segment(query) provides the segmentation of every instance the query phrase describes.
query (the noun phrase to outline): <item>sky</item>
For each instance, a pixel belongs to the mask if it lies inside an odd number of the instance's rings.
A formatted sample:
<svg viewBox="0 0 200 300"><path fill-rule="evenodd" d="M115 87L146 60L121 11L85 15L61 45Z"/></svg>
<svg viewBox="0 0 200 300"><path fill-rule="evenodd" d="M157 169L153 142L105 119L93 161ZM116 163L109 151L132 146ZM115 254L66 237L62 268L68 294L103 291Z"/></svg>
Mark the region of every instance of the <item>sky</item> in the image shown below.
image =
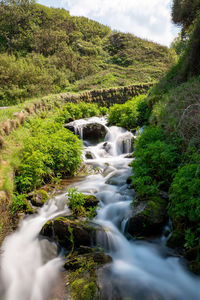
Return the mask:
<svg viewBox="0 0 200 300"><path fill-rule="evenodd" d="M180 29L171 22L171 0L56 0L38 0L37 2L47 6L58 7L62 7L69 11L71 15L80 16L84 16L97 21L105 25L108 25L112 29L127 33L131 33L139 37L153 41L163 45L170 46L173 39L177 36Z"/></svg>

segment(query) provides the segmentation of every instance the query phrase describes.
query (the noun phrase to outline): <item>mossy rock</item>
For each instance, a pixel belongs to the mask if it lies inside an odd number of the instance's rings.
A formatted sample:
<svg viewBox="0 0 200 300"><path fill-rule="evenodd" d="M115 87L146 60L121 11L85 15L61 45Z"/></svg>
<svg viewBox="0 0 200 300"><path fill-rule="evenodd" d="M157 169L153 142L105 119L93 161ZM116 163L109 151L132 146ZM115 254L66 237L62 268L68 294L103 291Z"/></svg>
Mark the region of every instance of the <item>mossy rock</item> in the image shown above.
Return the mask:
<svg viewBox="0 0 200 300"><path fill-rule="evenodd" d="M139 198L133 202L132 215L128 223L128 232L133 236L142 236L147 237L155 235L161 233L164 225L166 223L167 217L167 201L158 197L155 197L147 201Z"/></svg>
<svg viewBox="0 0 200 300"><path fill-rule="evenodd" d="M189 269L194 273L198 275L200 275L200 261L195 261L197 260L190 262L189 265Z"/></svg>
<svg viewBox="0 0 200 300"><path fill-rule="evenodd" d="M68 258L64 266L66 270L76 270L82 267L83 260L84 261L90 261L92 260L96 265L98 267L112 262L112 258L108 255L102 252L93 252L95 251L81 255L80 255L70 258Z"/></svg>
<svg viewBox="0 0 200 300"><path fill-rule="evenodd" d="M84 221L77 220L73 220L68 218L62 217L60 217L53 220L48 221L43 227L41 231L41 235L45 236L56 242L62 247L68 250L77 249L81 246L86 246L90 247L93 241L95 240L96 236L96 228L91 226L88 222Z"/></svg>
<svg viewBox="0 0 200 300"><path fill-rule="evenodd" d="M86 209L90 207L96 207L98 205L99 201L96 196L92 195L84 195L84 199L85 201L84 206Z"/></svg>
<svg viewBox="0 0 200 300"><path fill-rule="evenodd" d="M194 261L194 260L198 261L200 257L200 246L195 246L197 247L194 247L186 251L184 255L186 259L190 261Z"/></svg>
<svg viewBox="0 0 200 300"><path fill-rule="evenodd" d="M96 296L98 289L97 284L95 278L93 281L90 277L89 281L87 278L79 278L75 280L74 281L71 285L71 294L72 300L93 300L97 297Z"/></svg>
<svg viewBox="0 0 200 300"><path fill-rule="evenodd" d="M29 194L28 195L27 199L31 202L32 205L39 207L43 206L46 201L48 200L48 196L47 192L41 189L36 191L35 191Z"/></svg>
<svg viewBox="0 0 200 300"><path fill-rule="evenodd" d="M172 233L172 234L168 241L167 242L167 246L171 248L183 248L184 246L185 239L185 235L184 231L179 229L175 229Z"/></svg>

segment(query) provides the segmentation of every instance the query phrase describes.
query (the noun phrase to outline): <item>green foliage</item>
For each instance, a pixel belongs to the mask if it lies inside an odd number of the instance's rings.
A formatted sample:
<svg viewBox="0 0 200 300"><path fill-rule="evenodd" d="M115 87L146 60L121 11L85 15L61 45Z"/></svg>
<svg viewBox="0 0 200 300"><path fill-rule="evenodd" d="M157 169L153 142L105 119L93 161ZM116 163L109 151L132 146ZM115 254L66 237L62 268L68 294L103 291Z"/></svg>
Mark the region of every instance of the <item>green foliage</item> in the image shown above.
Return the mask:
<svg viewBox="0 0 200 300"><path fill-rule="evenodd" d="M200 244L200 237L199 239L200 228L199 224L200 220L200 192L199 188L200 182L200 175L199 164L195 163L191 163L179 168L175 176L169 191L170 191L170 196L169 213L173 221L180 220L183 222L183 233L185 230L185 247L189 249L195 246Z"/></svg>
<svg viewBox="0 0 200 300"><path fill-rule="evenodd" d="M156 195L159 188L166 190L169 186L173 178L174 170L176 170L179 159L176 147L167 143L163 139L163 135L161 130L157 128L147 128L141 135L136 145L136 149L134 153L135 159L132 164L134 176L133 177L133 183L138 193L141 197Z"/></svg>
<svg viewBox="0 0 200 300"><path fill-rule="evenodd" d="M92 117L93 116L97 116L101 115L101 112L97 105L97 104L81 102L77 104L69 103L67 103L62 109L58 117L57 118L58 122L60 120L61 122L66 123L70 121L82 118ZM103 107L102 109L105 111Z"/></svg>
<svg viewBox="0 0 200 300"><path fill-rule="evenodd" d="M182 36L182 35L180 32L177 37L175 37L171 44L171 48L174 49L178 56L179 56L184 53L185 50L187 46L188 42L188 41L187 37Z"/></svg>
<svg viewBox="0 0 200 300"><path fill-rule="evenodd" d="M74 241L73 228L69 226L68 225L68 230L70 234L70 235L69 239L72 244L72 247L71 252L75 251L74 250Z"/></svg>
<svg viewBox="0 0 200 300"><path fill-rule="evenodd" d="M50 93L57 93L64 91L86 89L93 89L99 87L111 87L114 85L127 85L136 82L153 82L162 76L165 71L171 66L172 58L172 52L168 48L145 41L128 34L117 33L112 33L108 27L83 17L72 17L66 10L62 9L49 8L31 1L0 1L0 103L5 105L18 103L28 97Z"/></svg>
<svg viewBox="0 0 200 300"><path fill-rule="evenodd" d="M198 0L173 0L172 13L172 18L175 23L181 25L183 25L184 29L186 29L191 25L195 18L197 14L200 9L200 1Z"/></svg>
<svg viewBox="0 0 200 300"><path fill-rule="evenodd" d="M199 187L200 183L200 172L198 164L189 164L180 168L176 174L171 186L170 191L170 214L174 217L181 217L188 220L190 222L200 222L200 191Z"/></svg>
<svg viewBox="0 0 200 300"><path fill-rule="evenodd" d="M26 139L22 154L21 162L15 176L15 181L17 186L17 190L21 192L28 192L38 187L47 182L51 181L52 178L58 174L72 175L77 169L81 160L81 143L78 138L69 131L64 128L63 129L59 123L53 123L52 119L43 120L36 118L30 123L31 136Z"/></svg>
<svg viewBox="0 0 200 300"><path fill-rule="evenodd" d="M99 107L100 114L103 116L107 115L109 110L108 109L107 107Z"/></svg>
<svg viewBox="0 0 200 300"><path fill-rule="evenodd" d="M85 198L84 194L80 193L76 188L69 188L68 191L68 195L67 193L69 204L69 208L72 209L73 213L77 215L83 215L85 214L85 210L84 206L85 202Z"/></svg>
<svg viewBox="0 0 200 300"><path fill-rule="evenodd" d="M16 214L22 212L28 213L32 213L33 211L32 207L31 206L27 200L26 197L26 195L24 194L18 195L20 194L14 194L12 200L12 204L10 206L10 210L11 214L15 215Z"/></svg>
<svg viewBox="0 0 200 300"><path fill-rule="evenodd" d="M144 95L140 95L127 102L124 104L116 104L110 108L108 118L108 120L110 124L114 124L118 126L124 127L128 129L133 129L137 127L142 125L147 124L150 112L149 111L146 101L146 96Z"/></svg>

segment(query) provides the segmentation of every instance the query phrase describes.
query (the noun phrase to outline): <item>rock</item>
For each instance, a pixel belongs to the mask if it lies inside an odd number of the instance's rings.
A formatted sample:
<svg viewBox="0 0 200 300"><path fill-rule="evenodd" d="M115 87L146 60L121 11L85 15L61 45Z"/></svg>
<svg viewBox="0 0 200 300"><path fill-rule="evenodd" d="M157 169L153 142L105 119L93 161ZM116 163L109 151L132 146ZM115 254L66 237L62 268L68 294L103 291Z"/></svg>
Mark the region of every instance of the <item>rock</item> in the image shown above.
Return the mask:
<svg viewBox="0 0 200 300"><path fill-rule="evenodd" d="M198 257L200 252L200 246L197 246L193 248L186 251L184 255L185 258L190 261L194 261L197 260Z"/></svg>
<svg viewBox="0 0 200 300"><path fill-rule="evenodd" d="M84 198L85 202L83 206L87 209L87 208L92 207L96 207L98 205L99 201L96 197L97 196L91 195L84 195Z"/></svg>
<svg viewBox="0 0 200 300"><path fill-rule="evenodd" d="M132 184L132 176L129 176L126 181L127 184Z"/></svg>
<svg viewBox="0 0 200 300"><path fill-rule="evenodd" d="M39 207L43 206L43 205L48 199L48 195L46 191L42 190L39 190L28 194L27 199L28 200L30 201L32 205Z"/></svg>
<svg viewBox="0 0 200 300"><path fill-rule="evenodd" d="M70 123L64 125L65 128L71 131L75 134L75 131L74 122L70 122Z"/></svg>
<svg viewBox="0 0 200 300"><path fill-rule="evenodd" d="M103 148L106 152L110 153L109 152L111 148L112 147L110 143L106 142L103 144Z"/></svg>
<svg viewBox="0 0 200 300"><path fill-rule="evenodd" d="M159 195L162 199L169 200L169 194L167 192L161 191L160 190Z"/></svg>
<svg viewBox="0 0 200 300"><path fill-rule="evenodd" d="M80 247L81 246L86 246L90 247L92 241L95 237L96 229L93 227L88 223L84 221L76 220L72 220L68 218L62 217L52 220L48 221L43 227L40 234L49 238L53 240L59 244L62 247L68 250L71 250L72 248L76 249Z"/></svg>
<svg viewBox="0 0 200 300"><path fill-rule="evenodd" d="M112 262L112 258L108 255L102 252L92 252L94 253L89 253L81 255L76 256L72 258L67 259L66 264L65 262L64 268L67 270L76 270L82 267L82 263L86 260L87 261L91 260L98 265L96 267L101 266Z"/></svg>
<svg viewBox="0 0 200 300"><path fill-rule="evenodd" d="M131 133L126 133L124 134L119 138L117 144L118 142L118 145L121 149L121 153L132 153L133 151L133 145L135 140Z"/></svg>
<svg viewBox="0 0 200 300"><path fill-rule="evenodd" d="M106 127L102 124L98 123L87 123L87 122L80 125L79 126L79 132L82 127L82 138L85 140L89 140L97 142L100 140L98 139L104 139L107 132L107 131ZM74 133L76 132L77 125L76 121L69 123L64 125L64 127L70 130Z"/></svg>
<svg viewBox="0 0 200 300"><path fill-rule="evenodd" d="M114 171L116 171L116 169L115 168L108 165L106 165L106 166L103 170L102 176L103 175L105 177Z"/></svg>
<svg viewBox="0 0 200 300"><path fill-rule="evenodd" d="M195 260L195 261L190 262L189 265L190 270L194 273L198 275L200 275L200 262Z"/></svg>
<svg viewBox="0 0 200 300"><path fill-rule="evenodd" d="M87 151L85 154L86 159L95 159L96 158L94 154L90 151Z"/></svg>
<svg viewBox="0 0 200 300"><path fill-rule="evenodd" d="M182 248L184 247L185 239L185 235L184 231L179 229L175 229L172 233L172 234L168 240L167 242L167 246L171 248Z"/></svg>
<svg viewBox="0 0 200 300"><path fill-rule="evenodd" d="M129 153L131 154L127 154L126 156L123 157L126 158L133 158L133 153Z"/></svg>
<svg viewBox="0 0 200 300"><path fill-rule="evenodd" d="M166 223L167 215L167 202L163 199L157 197L148 201L146 200L136 199L133 205L132 215L128 223L128 233L129 233L133 236L142 236L146 237L153 236L153 235L161 233L164 225Z"/></svg>

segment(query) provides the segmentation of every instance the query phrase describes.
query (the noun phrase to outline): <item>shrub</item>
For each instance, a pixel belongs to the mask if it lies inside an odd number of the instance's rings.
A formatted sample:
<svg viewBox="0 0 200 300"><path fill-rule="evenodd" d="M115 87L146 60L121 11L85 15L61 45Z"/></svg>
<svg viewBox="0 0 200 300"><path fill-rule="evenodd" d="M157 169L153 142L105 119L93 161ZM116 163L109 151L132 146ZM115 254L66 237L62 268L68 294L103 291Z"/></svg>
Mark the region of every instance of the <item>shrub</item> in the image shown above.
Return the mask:
<svg viewBox="0 0 200 300"><path fill-rule="evenodd" d="M16 214L20 212L31 213L33 212L33 210L31 206L27 200L25 194L20 194L22 195L14 194L12 200L12 204L10 206L10 210L11 214L15 215Z"/></svg>
<svg viewBox="0 0 200 300"><path fill-rule="evenodd" d="M67 193L69 204L69 208L72 209L73 213L77 215L80 215L85 214L85 210L84 206L85 202L85 195L79 192L78 191L76 188L69 188L68 191L68 195Z"/></svg>
<svg viewBox="0 0 200 300"><path fill-rule="evenodd" d="M77 104L82 113L82 117L84 118L89 117L96 116L100 115L100 112L97 105L98 104L88 103L80 102L82 103Z"/></svg>
<svg viewBox="0 0 200 300"><path fill-rule="evenodd" d="M59 123L54 123L52 119L46 120L42 120L38 118L30 124L31 128L30 131L32 135L26 139L22 155L22 160L16 173L15 180L18 192L28 192L38 187L47 182L51 181L53 177L60 174L65 175L72 175L77 169L81 160L81 142L73 133L66 129L61 127Z"/></svg>
<svg viewBox="0 0 200 300"><path fill-rule="evenodd" d="M159 188L168 189L171 182L175 170L176 170L179 159L178 153L176 147L170 144L168 144L164 141L164 137L161 129L155 127L151 127L145 129L141 135L137 142L135 153L135 159L132 164L134 176L133 177L133 183L136 189L140 196L144 196L155 195L158 191Z"/></svg>
<svg viewBox="0 0 200 300"><path fill-rule="evenodd" d="M100 107L99 110L102 116L103 115L104 116L108 114L108 108L106 107Z"/></svg>
<svg viewBox="0 0 200 300"><path fill-rule="evenodd" d="M100 115L100 112L98 108L97 104L81 102L77 104L70 103L66 103L68 104L63 108L57 120L59 120L66 123L67 122L68 122L71 120L75 120L77 119L89 117L96 116Z"/></svg>
<svg viewBox="0 0 200 300"><path fill-rule="evenodd" d="M159 140L162 141L164 140L164 135L162 129L158 127L154 127L150 126L146 128L145 128L143 132L139 135L138 134L136 141L137 151L138 153L141 148L141 150L147 146L148 144L153 143Z"/></svg>
<svg viewBox="0 0 200 300"><path fill-rule="evenodd" d="M177 172L170 188L170 205L169 209L170 215L174 217L174 218L179 217L186 219L190 222L200 222L200 188L199 190L200 184L200 172L198 164L189 164L179 168L178 172Z"/></svg>
<svg viewBox="0 0 200 300"><path fill-rule="evenodd" d="M133 129L139 126L144 126L142 125L147 124L149 116L149 110L146 101L146 96L142 95L136 97L131 100L130 100L123 104L116 104L110 108L108 118L109 123L129 129Z"/></svg>

